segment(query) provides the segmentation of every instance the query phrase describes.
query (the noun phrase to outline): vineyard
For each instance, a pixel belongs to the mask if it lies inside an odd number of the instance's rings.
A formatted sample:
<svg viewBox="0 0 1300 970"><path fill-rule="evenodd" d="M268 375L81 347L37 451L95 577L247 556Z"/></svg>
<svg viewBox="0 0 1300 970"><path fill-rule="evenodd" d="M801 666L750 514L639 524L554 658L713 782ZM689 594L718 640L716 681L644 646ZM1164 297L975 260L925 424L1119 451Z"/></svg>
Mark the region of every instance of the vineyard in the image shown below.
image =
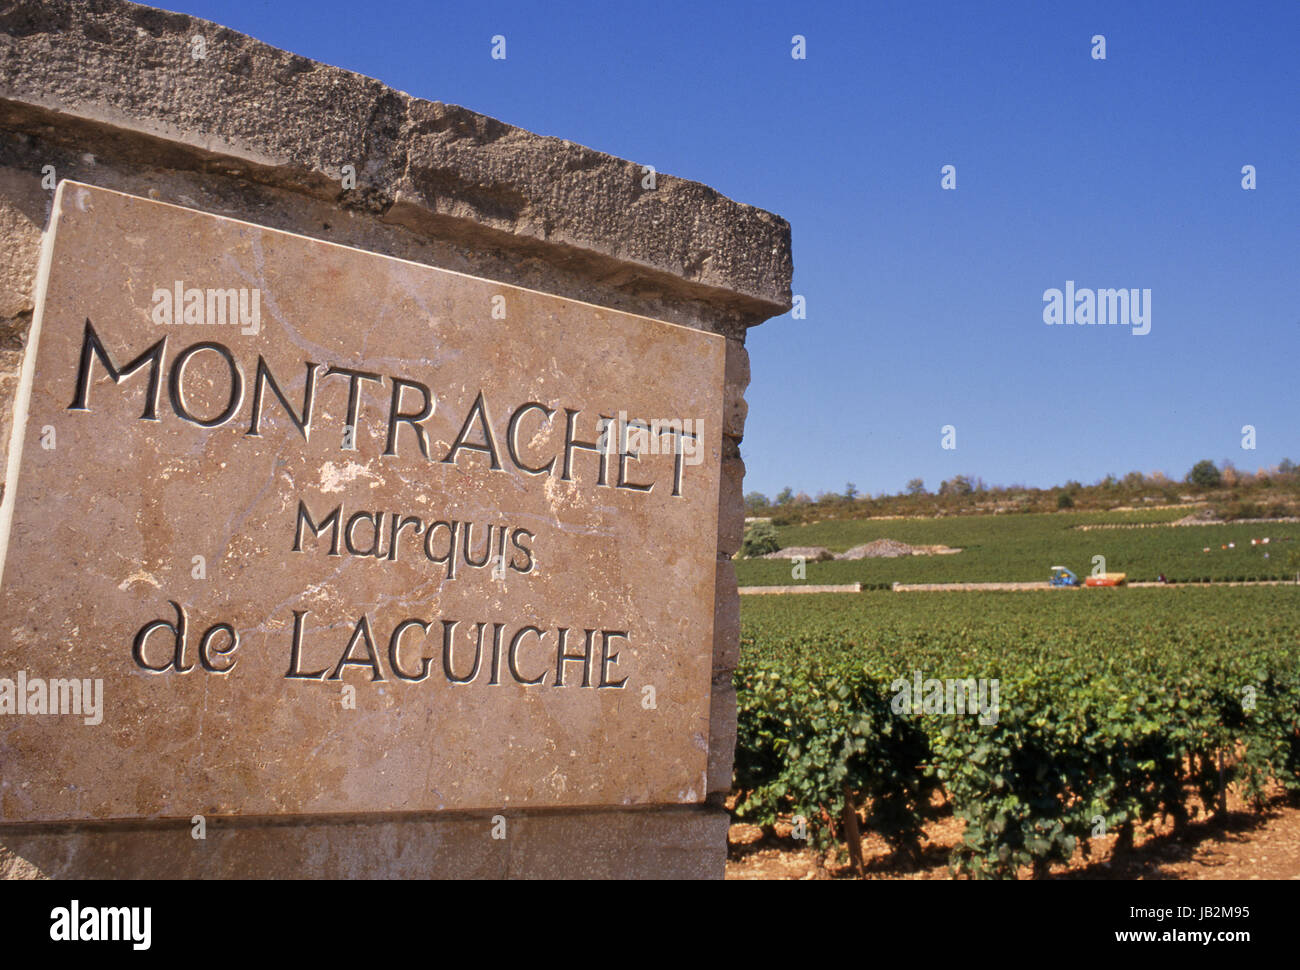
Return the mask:
<svg viewBox="0 0 1300 970"><path fill-rule="evenodd" d="M1162 573L1173 582L1239 581L1295 578L1296 569L1288 565L1288 553L1300 547L1300 523L1238 523L1178 527L1163 525L1187 514L1185 509L1137 512L1066 512L1050 514L987 515L933 519L873 519L839 520L776 529L780 546L824 546L835 552L886 537L915 545L942 544L962 549L959 554L806 563L806 575L796 580L788 560L738 559L736 563L739 585L783 585L802 580L814 584L863 583L866 588L894 583L1044 581L1051 565L1064 564L1083 577L1093 570L1095 556L1104 556L1107 571L1126 572L1131 581L1154 581ZM1251 545L1251 540L1271 539L1268 544ZM1116 525L1132 528L1095 528Z"/></svg>
<svg viewBox="0 0 1300 970"><path fill-rule="evenodd" d="M1257 806L1273 784L1300 793L1300 595L1294 587L1195 588L1141 589L1078 593L936 593L910 597L883 592L851 596L749 597L743 604L734 812L738 818L768 827L780 818L802 818L815 845L843 838L852 849L861 818L904 858L918 854L931 797L940 793L966 829L949 862L954 873L981 878L1013 877L1022 867L1043 876L1100 832L1118 833L1122 845L1155 819L1183 822L1214 809L1227 785Z"/></svg>

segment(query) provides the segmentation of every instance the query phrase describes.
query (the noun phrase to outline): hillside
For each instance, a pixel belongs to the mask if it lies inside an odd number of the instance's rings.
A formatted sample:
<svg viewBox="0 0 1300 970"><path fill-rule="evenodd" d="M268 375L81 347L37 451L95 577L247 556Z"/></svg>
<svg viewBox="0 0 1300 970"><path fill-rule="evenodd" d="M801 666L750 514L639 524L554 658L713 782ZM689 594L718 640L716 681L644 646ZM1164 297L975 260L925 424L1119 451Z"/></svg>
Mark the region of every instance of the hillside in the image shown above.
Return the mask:
<svg viewBox="0 0 1300 970"><path fill-rule="evenodd" d="M1300 549L1300 522L1237 522L1202 525L1173 525L1189 515L1186 507L1139 511L1068 511L1011 515L975 514L937 518L839 519L776 526L780 547L825 547L835 554L874 540L891 539L914 545L943 545L961 549L961 553L805 563L806 576L794 578L790 561L783 559L736 559L739 585L834 584L860 582L868 586L894 583L1028 581L1046 581L1051 565L1065 565L1082 578L1094 570L1094 556L1104 556L1106 572L1125 572L1133 581L1154 581L1162 572L1170 581L1289 579L1297 572L1287 564L1290 551Z"/></svg>

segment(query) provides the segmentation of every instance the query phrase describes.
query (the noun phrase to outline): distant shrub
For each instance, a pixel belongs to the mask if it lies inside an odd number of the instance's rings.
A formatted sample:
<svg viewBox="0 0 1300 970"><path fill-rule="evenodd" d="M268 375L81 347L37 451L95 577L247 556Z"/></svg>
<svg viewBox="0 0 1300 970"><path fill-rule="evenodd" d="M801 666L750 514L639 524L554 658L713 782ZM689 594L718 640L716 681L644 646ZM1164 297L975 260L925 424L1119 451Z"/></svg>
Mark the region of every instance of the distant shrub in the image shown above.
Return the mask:
<svg viewBox="0 0 1300 970"><path fill-rule="evenodd" d="M755 557L778 551L780 548L775 529L771 522L759 521L751 524L746 528L742 543L742 552L745 557Z"/></svg>
<svg viewBox="0 0 1300 970"><path fill-rule="evenodd" d="M1222 476L1219 470L1212 461L1207 459L1199 462L1190 470L1187 476L1187 481L1192 485L1203 488L1211 488L1218 487L1222 481Z"/></svg>
<svg viewBox="0 0 1300 970"><path fill-rule="evenodd" d="M961 496L970 495L975 491L975 487L969 476L959 475L952 479L943 481L940 486L938 494L942 496Z"/></svg>
<svg viewBox="0 0 1300 970"><path fill-rule="evenodd" d="M1058 509L1066 509L1073 508L1075 504L1069 492L1062 491L1058 496L1056 505Z"/></svg>

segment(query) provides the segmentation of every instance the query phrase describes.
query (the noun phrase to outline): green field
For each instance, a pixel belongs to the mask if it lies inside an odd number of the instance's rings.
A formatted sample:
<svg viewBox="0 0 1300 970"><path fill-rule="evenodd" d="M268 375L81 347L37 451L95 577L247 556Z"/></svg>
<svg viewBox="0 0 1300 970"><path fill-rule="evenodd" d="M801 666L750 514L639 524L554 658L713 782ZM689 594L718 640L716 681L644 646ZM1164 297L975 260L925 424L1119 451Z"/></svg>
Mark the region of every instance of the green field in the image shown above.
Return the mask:
<svg viewBox="0 0 1300 970"><path fill-rule="evenodd" d="M1216 802L1221 757L1227 782L1255 801L1272 782L1300 791L1300 589L1282 586L1242 588L1121 589L1075 594L974 592L748 597L743 600L741 661L735 677L740 705L735 783L738 816L769 825L780 815L804 815L818 840L831 837L822 809L836 817L847 793L871 826L902 852L918 846L931 794L940 787L967 831L952 861L955 871L981 876L1008 876L1027 865L1041 875L1085 844L1099 823L1124 836L1160 816L1182 821ZM899 709L899 684L957 677L997 683L997 710L992 722L962 711ZM890 535L919 542L930 538L902 533L890 522Z"/></svg>
<svg viewBox="0 0 1300 970"><path fill-rule="evenodd" d="M1046 581L1051 565L1066 565L1082 578L1093 571L1093 556L1104 556L1106 571L1127 573L1132 581L1154 581L1161 573L1174 582L1222 581L1295 578L1286 565L1286 553L1300 545L1300 523L1229 524L1205 526L1081 530L1080 525L1171 522L1186 515L1186 508L1147 511L953 516L934 519L874 519L838 520L776 529L781 546L825 546L834 553L884 537L916 545L945 545L963 550L952 555L808 563L804 580L792 579L792 565L786 560L736 559L739 585L834 584L860 582L867 586L892 583ZM1266 538L1271 543L1252 547L1249 540ZM1234 549L1219 548L1233 542Z"/></svg>

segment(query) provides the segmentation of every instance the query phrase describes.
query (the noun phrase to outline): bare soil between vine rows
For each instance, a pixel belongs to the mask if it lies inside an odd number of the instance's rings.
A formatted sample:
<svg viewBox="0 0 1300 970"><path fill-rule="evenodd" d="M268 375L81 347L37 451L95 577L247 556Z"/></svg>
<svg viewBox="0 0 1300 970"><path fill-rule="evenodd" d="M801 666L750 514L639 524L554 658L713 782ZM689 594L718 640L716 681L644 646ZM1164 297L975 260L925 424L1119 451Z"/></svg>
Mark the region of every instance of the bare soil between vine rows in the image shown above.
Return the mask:
<svg viewBox="0 0 1300 970"><path fill-rule="evenodd" d="M1182 833L1175 832L1172 823L1158 824L1136 834L1133 849L1116 856L1114 834L1090 840L1090 857L1085 858L1080 847L1068 864L1054 864L1050 878L1117 880L1243 880L1300 879L1300 803L1276 793L1261 812L1254 812L1230 792L1225 817L1193 820ZM766 833L757 826L739 823L730 826L726 879L857 879L842 842L830 853L817 851L790 838L791 825L778 823L775 832ZM886 843L877 835L864 829L862 840L866 879L949 879L948 852L960 841L963 823L936 797L918 865L910 865L892 856ZM1020 878L1031 876L1026 868Z"/></svg>

